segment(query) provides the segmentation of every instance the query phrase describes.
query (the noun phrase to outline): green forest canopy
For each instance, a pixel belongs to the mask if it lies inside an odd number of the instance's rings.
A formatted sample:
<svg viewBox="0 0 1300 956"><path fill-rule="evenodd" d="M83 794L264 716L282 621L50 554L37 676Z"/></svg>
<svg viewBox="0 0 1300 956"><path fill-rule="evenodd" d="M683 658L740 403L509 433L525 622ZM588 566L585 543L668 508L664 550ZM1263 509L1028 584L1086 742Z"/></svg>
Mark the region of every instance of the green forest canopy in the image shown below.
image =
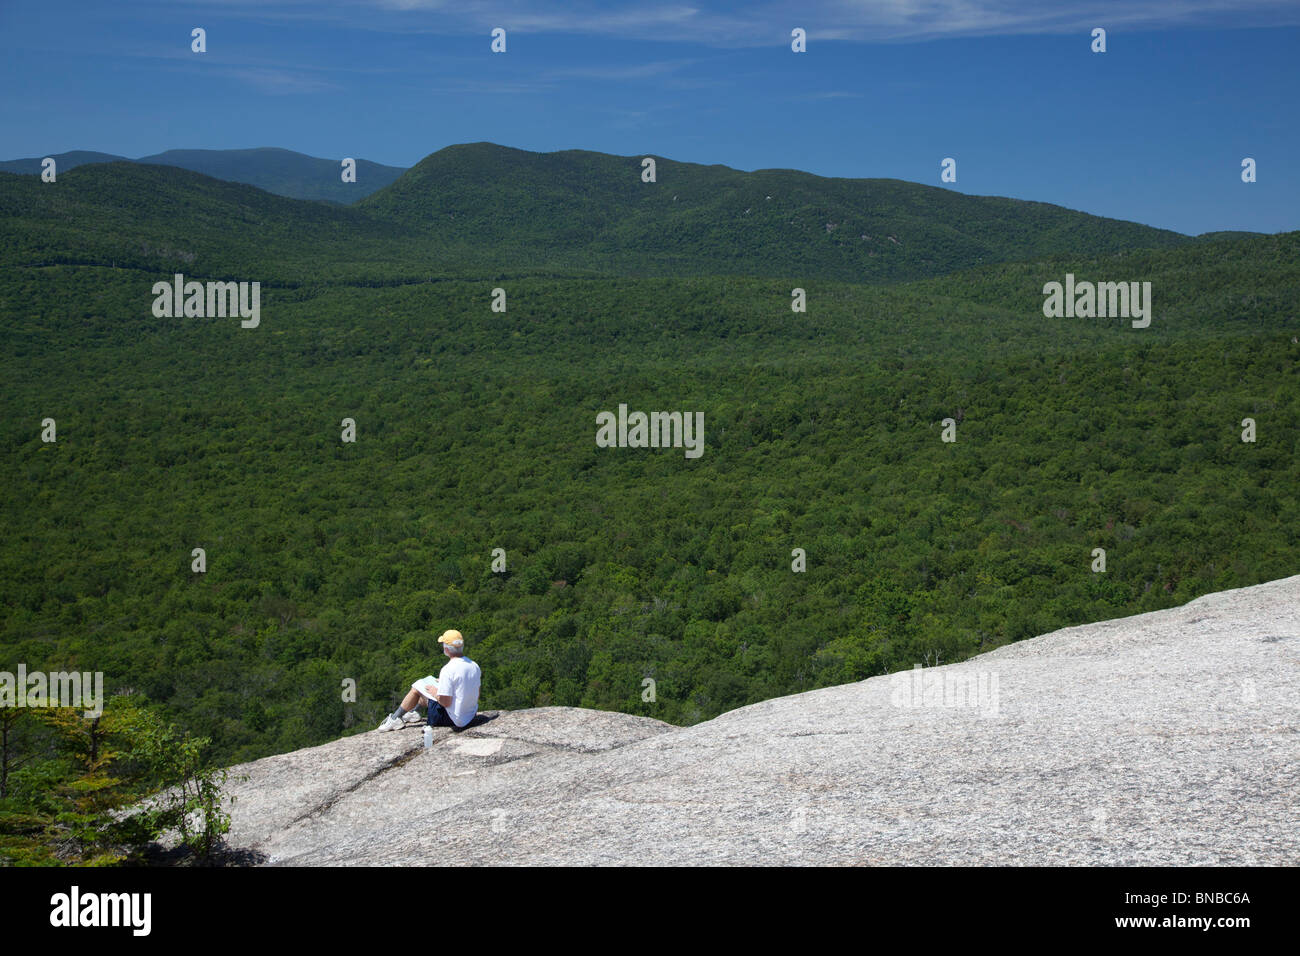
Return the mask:
<svg viewBox="0 0 1300 956"><path fill-rule="evenodd" d="M1139 613L1296 572L1300 234L1191 240L1081 216L1080 252L1028 213L1016 244L1001 227L980 239L978 211L946 246L941 223L889 223L905 252L874 273L860 249L823 256L815 228L797 242L762 236L719 258L720 234L698 217L682 217L684 233L636 258L653 218L557 240L544 203L512 242L484 221L462 231L435 229L386 205L407 177L352 209L289 200L178 170L115 165L80 167L54 185L0 174L4 544L0 551L0 665L103 670L111 693L130 687L212 744L223 763L285 751L372 727L412 679L438 667L436 634L456 626L483 667L485 709L560 704L619 710L689 724L754 701L971 654L1072 624ZM249 331L230 319L155 319L150 286L172 274L262 282L262 325ZM1122 319L1044 319L1041 286L1065 275L1153 283L1155 321L1142 331ZM595 447L595 414L618 406L705 412L705 454ZM358 443L340 442L341 419L356 419ZM793 287L808 291L807 314L790 311ZM41 443L40 422L57 420L58 443ZM206 548L207 573L189 570L193 548ZM506 549L507 573L490 572L492 549ZM957 443L940 441L942 419L957 420ZM807 572L791 572L791 549L807 551ZM495 287L507 290L508 312L489 309ZM1245 417L1257 421L1258 442L1240 440ZM1090 571L1096 547L1107 549L1107 572ZM357 702L342 702L343 680L356 680ZM656 701L642 700L643 678L656 680Z"/></svg>

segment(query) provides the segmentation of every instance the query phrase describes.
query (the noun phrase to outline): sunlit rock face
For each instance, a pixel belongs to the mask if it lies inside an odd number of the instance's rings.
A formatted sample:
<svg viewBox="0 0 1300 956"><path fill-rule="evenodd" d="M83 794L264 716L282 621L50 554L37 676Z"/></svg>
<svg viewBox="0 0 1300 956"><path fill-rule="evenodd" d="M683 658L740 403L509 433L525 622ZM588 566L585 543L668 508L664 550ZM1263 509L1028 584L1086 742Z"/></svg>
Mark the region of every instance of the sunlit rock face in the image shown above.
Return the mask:
<svg viewBox="0 0 1300 956"><path fill-rule="evenodd" d="M1300 791L1300 575L1258 586L1208 595L1179 608L1060 630L965 661L769 700L685 729L637 716L560 707L483 714L482 722L458 734L439 727L432 748L424 749L421 725L390 733L370 732L232 768L233 845L271 865L494 864L1295 864L1300 862L1300 832L1294 825L1294 795Z"/></svg>

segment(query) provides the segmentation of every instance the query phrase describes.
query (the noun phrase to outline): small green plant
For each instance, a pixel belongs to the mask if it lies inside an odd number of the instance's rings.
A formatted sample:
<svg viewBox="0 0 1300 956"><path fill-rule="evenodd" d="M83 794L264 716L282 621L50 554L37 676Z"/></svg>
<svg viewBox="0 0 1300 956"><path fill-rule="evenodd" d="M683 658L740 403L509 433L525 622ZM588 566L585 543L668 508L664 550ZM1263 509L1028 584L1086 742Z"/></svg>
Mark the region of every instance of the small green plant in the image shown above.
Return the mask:
<svg viewBox="0 0 1300 956"><path fill-rule="evenodd" d="M231 823L223 807L225 771L207 766L204 756L210 742L173 726L129 696L114 697L101 715L91 718L72 708L29 709L25 715L43 732L27 735L28 753L17 754L14 734L5 757L17 770L10 775L7 795L0 800L0 857L19 865L109 865L140 860L148 847L170 830L200 860L210 860Z"/></svg>
<svg viewBox="0 0 1300 956"><path fill-rule="evenodd" d="M221 838L230 829L230 815L222 808L223 788L227 778L227 771L205 766L203 755L210 742L207 738L196 738L159 723L140 743L140 755L149 759L157 779L173 783L156 798L160 803L156 820L162 830L174 828L179 834L182 843L202 860L210 859Z"/></svg>

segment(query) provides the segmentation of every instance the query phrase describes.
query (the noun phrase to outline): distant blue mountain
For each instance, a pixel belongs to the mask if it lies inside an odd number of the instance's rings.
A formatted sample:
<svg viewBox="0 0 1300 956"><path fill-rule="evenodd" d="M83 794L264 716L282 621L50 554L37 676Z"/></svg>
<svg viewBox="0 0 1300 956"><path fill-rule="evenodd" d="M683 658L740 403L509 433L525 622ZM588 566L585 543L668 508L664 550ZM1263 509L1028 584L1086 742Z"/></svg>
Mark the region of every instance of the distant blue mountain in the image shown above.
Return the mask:
<svg viewBox="0 0 1300 956"><path fill-rule="evenodd" d="M341 177L341 160L323 159L284 149L265 147L240 150L172 150L134 160L106 153L79 150L52 155L58 171L66 171L82 165L120 161L177 167L227 181L252 185L271 193L292 198L322 200L346 204L360 199L390 184L405 172L404 168L385 165L362 159L357 159L357 182L343 183ZM40 174L42 157L0 161L0 171L31 175Z"/></svg>

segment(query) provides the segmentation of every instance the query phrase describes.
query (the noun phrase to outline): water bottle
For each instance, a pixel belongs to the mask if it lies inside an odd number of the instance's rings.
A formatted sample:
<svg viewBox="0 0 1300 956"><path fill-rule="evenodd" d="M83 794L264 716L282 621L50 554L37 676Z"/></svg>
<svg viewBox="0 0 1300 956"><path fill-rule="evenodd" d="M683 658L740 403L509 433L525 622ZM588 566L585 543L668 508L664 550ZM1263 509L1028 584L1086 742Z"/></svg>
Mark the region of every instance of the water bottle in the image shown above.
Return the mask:
<svg viewBox="0 0 1300 956"><path fill-rule="evenodd" d="M433 745L433 728L430 726L425 726L423 734L423 744L425 749L430 749Z"/></svg>

